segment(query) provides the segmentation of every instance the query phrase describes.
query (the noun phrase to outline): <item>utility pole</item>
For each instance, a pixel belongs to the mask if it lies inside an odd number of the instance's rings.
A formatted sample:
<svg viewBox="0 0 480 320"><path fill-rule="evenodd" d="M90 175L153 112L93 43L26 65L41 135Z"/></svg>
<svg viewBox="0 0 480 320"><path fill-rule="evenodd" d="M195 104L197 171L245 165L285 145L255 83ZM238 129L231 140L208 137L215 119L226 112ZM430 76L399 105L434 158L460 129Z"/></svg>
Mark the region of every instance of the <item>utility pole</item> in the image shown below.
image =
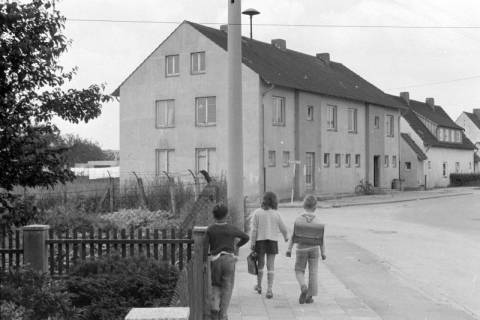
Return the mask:
<svg viewBox="0 0 480 320"><path fill-rule="evenodd" d="M228 95L227 122L228 161L227 170L227 188L228 206L232 219L233 224L241 230L244 230L244 205L243 201L244 197L243 184L243 134L242 129L243 125L242 108L242 77L241 70L242 64L241 41L241 0L228 0Z"/></svg>

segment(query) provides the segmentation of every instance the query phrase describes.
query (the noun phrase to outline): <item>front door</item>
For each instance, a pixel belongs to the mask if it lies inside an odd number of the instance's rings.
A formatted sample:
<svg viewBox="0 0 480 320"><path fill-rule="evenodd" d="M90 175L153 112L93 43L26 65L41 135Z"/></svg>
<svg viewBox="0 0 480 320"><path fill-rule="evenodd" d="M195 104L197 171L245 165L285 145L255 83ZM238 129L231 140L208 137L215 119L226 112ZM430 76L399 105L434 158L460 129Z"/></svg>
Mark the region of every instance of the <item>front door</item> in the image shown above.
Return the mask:
<svg viewBox="0 0 480 320"><path fill-rule="evenodd" d="M374 156L374 172L373 183L374 187L379 187L380 185L380 156L376 155L378 156Z"/></svg>

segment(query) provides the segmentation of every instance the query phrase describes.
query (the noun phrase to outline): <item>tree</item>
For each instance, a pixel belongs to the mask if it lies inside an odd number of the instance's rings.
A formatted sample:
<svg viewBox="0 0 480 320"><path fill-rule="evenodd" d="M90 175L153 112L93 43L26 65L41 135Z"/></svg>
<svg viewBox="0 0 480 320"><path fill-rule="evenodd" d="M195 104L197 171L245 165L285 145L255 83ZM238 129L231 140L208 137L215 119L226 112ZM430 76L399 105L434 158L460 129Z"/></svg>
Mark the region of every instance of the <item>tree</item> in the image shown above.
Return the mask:
<svg viewBox="0 0 480 320"><path fill-rule="evenodd" d="M104 160L108 160L108 156L101 148L98 144L87 139L82 138L77 135L66 135L63 139L63 143L68 149L65 154L67 164L71 167L76 163L85 163L89 161Z"/></svg>
<svg viewBox="0 0 480 320"><path fill-rule="evenodd" d="M85 89L64 89L65 84L71 80L76 72L76 68L66 71L58 62L60 55L66 51L70 42L63 34L65 19L54 7L51 0L34 0L21 4L14 2L0 3L0 169L0 209L0 215L2 208L13 209L11 192L14 186L52 186L59 182L64 183L74 178L74 174L66 167L65 147L54 143L60 131L51 121L55 115L71 123L86 122L99 116L101 112L101 104L110 100L108 95L103 94L104 86L94 84Z"/></svg>

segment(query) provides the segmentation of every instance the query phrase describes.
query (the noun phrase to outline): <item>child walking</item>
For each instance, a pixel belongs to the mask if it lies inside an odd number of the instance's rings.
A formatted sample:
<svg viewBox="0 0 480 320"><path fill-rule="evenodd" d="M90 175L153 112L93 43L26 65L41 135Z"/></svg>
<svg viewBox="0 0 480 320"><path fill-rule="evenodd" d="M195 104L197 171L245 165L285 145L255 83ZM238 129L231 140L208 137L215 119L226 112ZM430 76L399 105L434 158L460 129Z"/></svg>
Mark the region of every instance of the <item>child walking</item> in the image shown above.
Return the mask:
<svg viewBox="0 0 480 320"><path fill-rule="evenodd" d="M257 283L254 288L260 295L262 291L262 286L263 270L266 259L267 271L267 286L266 298L270 300L273 296L274 266L275 257L278 252L278 236L281 232L286 243L288 240L287 229L278 211L278 202L276 194L272 192L266 192L263 197L261 208L256 209L252 214L251 223L251 250L256 252L258 257L258 266Z"/></svg>
<svg viewBox="0 0 480 320"><path fill-rule="evenodd" d="M296 253L295 270L296 278L299 284L301 292L299 298L299 304L309 303L313 303L313 296L316 296L318 292L318 262L320 254L323 261L326 259L324 243L324 225L319 222L315 214L317 202L316 198L312 195L307 195L304 199L304 213L298 217L295 221L293 234L290 240L286 255L287 257L291 257L292 244L296 244ZM308 287L305 280L305 273L307 262L309 272Z"/></svg>
<svg viewBox="0 0 480 320"><path fill-rule="evenodd" d="M222 204L217 204L212 211L215 222L207 228L206 235L211 258L212 292L212 306L211 311L212 319L217 320L228 320L227 313L234 285L235 263L237 259L234 255L236 251L235 245L235 239L238 238L241 240L237 243L236 248L240 247L249 241L249 236L234 226L226 222L228 211L227 207Z"/></svg>

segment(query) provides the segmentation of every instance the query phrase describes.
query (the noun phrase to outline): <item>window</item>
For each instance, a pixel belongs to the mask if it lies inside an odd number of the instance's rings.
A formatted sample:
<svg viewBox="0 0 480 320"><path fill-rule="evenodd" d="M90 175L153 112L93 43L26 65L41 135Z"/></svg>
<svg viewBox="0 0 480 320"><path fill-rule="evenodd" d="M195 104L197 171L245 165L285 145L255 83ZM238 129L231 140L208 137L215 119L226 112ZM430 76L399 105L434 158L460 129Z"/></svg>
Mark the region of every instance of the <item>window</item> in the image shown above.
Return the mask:
<svg viewBox="0 0 480 320"><path fill-rule="evenodd" d="M443 130L445 129L441 128L438 128L438 133L437 137L439 141L443 141Z"/></svg>
<svg viewBox="0 0 480 320"><path fill-rule="evenodd" d="M179 74L179 55L169 55L165 57L165 64L166 76L174 76Z"/></svg>
<svg viewBox="0 0 480 320"><path fill-rule="evenodd" d="M274 151L269 151L268 154L268 165L271 167L275 167L276 165L276 152Z"/></svg>
<svg viewBox="0 0 480 320"><path fill-rule="evenodd" d="M324 153L324 158L323 163L324 167L329 167L330 165L330 154L328 153Z"/></svg>
<svg viewBox="0 0 480 320"><path fill-rule="evenodd" d="M155 152L155 166L156 174L157 176L162 175L164 171L165 172L169 173L171 169L171 165L173 157L174 151L174 149L156 149Z"/></svg>
<svg viewBox="0 0 480 320"><path fill-rule="evenodd" d="M456 130L455 133L455 142L457 143L461 143L461 132L458 130Z"/></svg>
<svg viewBox="0 0 480 320"><path fill-rule="evenodd" d="M428 161L427 163L428 169L431 169L431 161Z"/></svg>
<svg viewBox="0 0 480 320"><path fill-rule="evenodd" d="M449 129L449 142L454 142L454 130Z"/></svg>
<svg viewBox="0 0 480 320"><path fill-rule="evenodd" d="M337 130L337 107L335 106L327 106L327 129L330 130Z"/></svg>
<svg viewBox="0 0 480 320"><path fill-rule="evenodd" d="M312 121L314 120L314 110L313 106L307 106L307 120Z"/></svg>
<svg viewBox="0 0 480 320"><path fill-rule="evenodd" d="M443 129L443 141L447 142L448 140L448 129Z"/></svg>
<svg viewBox="0 0 480 320"><path fill-rule="evenodd" d="M350 154L346 154L345 157L345 167L350 167L351 165L351 156Z"/></svg>
<svg viewBox="0 0 480 320"><path fill-rule="evenodd" d="M460 172L460 164L461 163L457 162L455 164L455 172L458 173Z"/></svg>
<svg viewBox="0 0 480 320"><path fill-rule="evenodd" d="M308 188L309 187L313 187L313 183L314 179L313 180L314 170L314 160L315 158L314 153L310 152L306 152L305 169L305 182Z"/></svg>
<svg viewBox="0 0 480 320"><path fill-rule="evenodd" d="M405 170L411 170L411 162L405 162Z"/></svg>
<svg viewBox="0 0 480 320"><path fill-rule="evenodd" d="M286 98L282 97L273 96L273 111L272 113L273 117L272 121L273 125L285 125L285 99Z"/></svg>
<svg viewBox="0 0 480 320"><path fill-rule="evenodd" d="M397 157L398 156L394 155L392 157L392 167L395 168L397 167Z"/></svg>
<svg viewBox="0 0 480 320"><path fill-rule="evenodd" d="M386 155L384 157L384 166L385 168L389 167L389 157L390 156Z"/></svg>
<svg viewBox="0 0 480 320"><path fill-rule="evenodd" d="M200 97L195 99L196 111L196 126L208 126L216 124L216 97Z"/></svg>
<svg viewBox="0 0 480 320"><path fill-rule="evenodd" d="M392 115L386 115L385 118L385 126L386 136L391 137L395 136L394 135L394 116Z"/></svg>
<svg viewBox="0 0 480 320"><path fill-rule="evenodd" d="M348 111L348 132L352 133L356 133L357 131L357 109L351 108L349 108Z"/></svg>
<svg viewBox="0 0 480 320"><path fill-rule="evenodd" d="M174 125L174 100L157 100L156 102L155 100L156 116L156 128L167 127L173 127Z"/></svg>
<svg viewBox="0 0 480 320"><path fill-rule="evenodd" d="M284 167L288 167L290 165L289 160L290 162L290 152L288 151L283 151L283 165Z"/></svg>
<svg viewBox="0 0 480 320"><path fill-rule="evenodd" d="M447 162L444 162L442 165L442 173L443 177L446 177L447 175Z"/></svg>
<svg viewBox="0 0 480 320"><path fill-rule="evenodd" d="M360 154L356 154L355 157L355 165L356 167L360 167Z"/></svg>
<svg viewBox="0 0 480 320"><path fill-rule="evenodd" d="M197 52L191 54L191 73L194 74L204 73L205 71L205 52Z"/></svg>
<svg viewBox="0 0 480 320"><path fill-rule="evenodd" d="M207 171L211 176L215 174L216 172L217 161L216 156L216 149L214 148L198 148L195 150L196 156L196 172L203 170Z"/></svg>
<svg viewBox="0 0 480 320"><path fill-rule="evenodd" d="M335 154L335 165L336 167L340 167L341 161L341 155L339 154Z"/></svg>
<svg viewBox="0 0 480 320"><path fill-rule="evenodd" d="M380 127L380 118L379 116L375 116L374 119L374 127L375 129L379 129Z"/></svg>

